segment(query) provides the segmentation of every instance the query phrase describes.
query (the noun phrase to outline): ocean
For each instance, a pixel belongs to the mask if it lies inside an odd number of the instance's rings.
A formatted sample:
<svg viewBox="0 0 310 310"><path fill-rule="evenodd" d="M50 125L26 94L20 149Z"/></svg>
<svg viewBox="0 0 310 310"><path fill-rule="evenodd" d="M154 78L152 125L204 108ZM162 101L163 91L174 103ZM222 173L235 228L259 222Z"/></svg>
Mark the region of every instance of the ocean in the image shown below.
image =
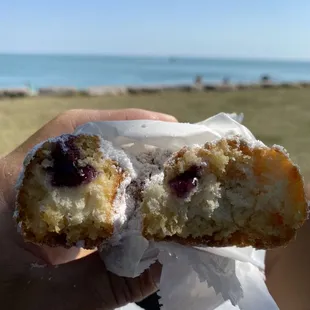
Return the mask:
<svg viewBox="0 0 310 310"><path fill-rule="evenodd" d="M40 87L57 86L73 86L79 88L84 88L92 86L128 86L162 84L170 84L191 83L197 75L202 76L204 82L218 82L226 78L233 82L254 82L259 80L260 76L266 74L276 81L310 81L310 62L294 61L278 61L227 59L189 58L176 57L172 58L166 57L141 57L107 56L69 55L0 55L0 88L11 87L20 87L28 85L35 89Z"/></svg>

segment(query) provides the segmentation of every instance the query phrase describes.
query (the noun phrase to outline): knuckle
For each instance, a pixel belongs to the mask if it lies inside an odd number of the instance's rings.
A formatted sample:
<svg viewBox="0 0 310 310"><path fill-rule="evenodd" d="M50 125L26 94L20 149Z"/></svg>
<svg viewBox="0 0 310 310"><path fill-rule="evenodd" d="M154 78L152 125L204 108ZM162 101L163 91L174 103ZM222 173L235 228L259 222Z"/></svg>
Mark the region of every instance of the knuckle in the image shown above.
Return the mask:
<svg viewBox="0 0 310 310"><path fill-rule="evenodd" d="M127 110L125 111L132 112L146 112L146 110L138 108L128 108L124 110Z"/></svg>
<svg viewBox="0 0 310 310"><path fill-rule="evenodd" d="M75 119L75 118L80 112L80 110L78 109L71 109L62 112L56 116L55 121L59 123L66 123L70 122Z"/></svg>
<svg viewBox="0 0 310 310"><path fill-rule="evenodd" d="M138 108L129 108L124 110L125 114L129 120L131 118L137 119L140 118L145 118L147 119L152 118L152 117L154 114L155 113L147 110L146 110Z"/></svg>
<svg viewBox="0 0 310 310"><path fill-rule="evenodd" d="M128 108L126 109L125 110L126 114L133 115L147 114L150 112L143 109L137 108Z"/></svg>
<svg viewBox="0 0 310 310"><path fill-rule="evenodd" d="M64 118L71 117L79 113L80 110L78 109L69 109L71 110L67 110L63 112L58 115L60 118Z"/></svg>

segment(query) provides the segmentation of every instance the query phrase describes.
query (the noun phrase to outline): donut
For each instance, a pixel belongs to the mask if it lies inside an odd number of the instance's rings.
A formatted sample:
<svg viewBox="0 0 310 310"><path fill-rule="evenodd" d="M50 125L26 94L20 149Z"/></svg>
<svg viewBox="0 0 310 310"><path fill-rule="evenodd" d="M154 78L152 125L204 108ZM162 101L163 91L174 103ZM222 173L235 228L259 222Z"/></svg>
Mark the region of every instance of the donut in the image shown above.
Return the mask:
<svg viewBox="0 0 310 310"><path fill-rule="evenodd" d="M308 206L305 196L304 183L298 167L291 161L287 152L279 146L268 147L257 141L253 143L236 136L219 139L204 145L186 146L174 153L159 149L144 150L137 154L129 153L96 135L78 134L80 135L63 135L46 141L35 147L25 158L23 170L17 185L16 210L14 216L20 231L24 239L33 243L67 247L77 246L89 249L95 248L126 233L134 232L142 235L149 240L175 242L187 245L217 247L236 246L241 247L252 246L259 249L266 249L284 246L295 237L297 231L307 218Z"/></svg>
<svg viewBox="0 0 310 310"><path fill-rule="evenodd" d="M270 148L260 143L250 143L238 137L233 137L194 147L185 147L174 154L164 165L164 176L161 183L154 183L145 190L141 211L143 215L143 233L146 238L161 241L173 241L184 244L215 247L236 246L240 247L251 246L260 249L272 248L285 245L295 236L297 229L301 227L307 216L308 206L305 196L303 179L297 166L292 163L287 153L283 148L276 146Z"/></svg>
<svg viewBox="0 0 310 310"><path fill-rule="evenodd" d="M116 222L121 226L125 220L124 202L122 198L126 187L131 177L131 163L123 151L112 146L110 142L106 141L95 135L81 135L64 135L44 142L29 153L24 162L24 168L17 186L16 210L14 216L18 224L19 229L25 240L38 244L46 244L50 246L62 246L66 247L79 246L90 249L98 246L105 240L112 237Z"/></svg>

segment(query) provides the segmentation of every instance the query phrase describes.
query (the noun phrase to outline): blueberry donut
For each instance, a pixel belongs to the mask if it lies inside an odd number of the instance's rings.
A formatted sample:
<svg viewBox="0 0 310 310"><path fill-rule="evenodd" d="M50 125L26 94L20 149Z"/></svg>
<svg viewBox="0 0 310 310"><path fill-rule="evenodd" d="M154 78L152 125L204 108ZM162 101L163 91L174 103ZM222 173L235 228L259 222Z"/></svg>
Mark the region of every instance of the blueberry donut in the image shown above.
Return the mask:
<svg viewBox="0 0 310 310"><path fill-rule="evenodd" d="M125 189L131 178L131 163L123 151L112 146L110 142L102 140L99 136L82 135L64 135L45 142L34 149L26 158L24 164L24 169L19 180L15 216L21 232L25 239L34 243L68 247L76 245L86 248L93 248L112 236L117 222L119 227L125 222L124 201L124 195Z"/></svg>
<svg viewBox="0 0 310 310"><path fill-rule="evenodd" d="M305 196L303 180L298 169L290 160L287 153L283 148L276 146L269 148L258 142L254 145L236 137L229 139L221 139L212 143L208 143L201 147L185 147L173 155L164 165L164 176L162 182L156 182L144 190L144 198L141 209L143 216L143 234L149 239L172 241L192 245L221 246L252 246L258 248L271 248L284 245L294 237L297 229L303 224L307 215L307 204Z"/></svg>

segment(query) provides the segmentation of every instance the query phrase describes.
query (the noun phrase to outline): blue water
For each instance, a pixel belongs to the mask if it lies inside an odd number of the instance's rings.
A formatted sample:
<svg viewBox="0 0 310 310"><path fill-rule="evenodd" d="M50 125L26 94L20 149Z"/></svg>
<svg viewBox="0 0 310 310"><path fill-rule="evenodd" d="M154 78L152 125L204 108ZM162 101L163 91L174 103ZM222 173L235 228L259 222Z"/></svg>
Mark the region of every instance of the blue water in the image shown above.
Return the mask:
<svg viewBox="0 0 310 310"><path fill-rule="evenodd" d="M173 58L172 60L167 57L123 57L114 56L42 55L0 55L0 87L19 87L29 83L34 88L50 86L74 86L80 88L91 86L112 85L130 85L191 83L197 74L203 76L204 81L209 82L221 81L224 77L228 77L232 82L248 82L257 81L262 74L268 74L276 81L310 81L310 62L246 60L234 60L191 58Z"/></svg>

